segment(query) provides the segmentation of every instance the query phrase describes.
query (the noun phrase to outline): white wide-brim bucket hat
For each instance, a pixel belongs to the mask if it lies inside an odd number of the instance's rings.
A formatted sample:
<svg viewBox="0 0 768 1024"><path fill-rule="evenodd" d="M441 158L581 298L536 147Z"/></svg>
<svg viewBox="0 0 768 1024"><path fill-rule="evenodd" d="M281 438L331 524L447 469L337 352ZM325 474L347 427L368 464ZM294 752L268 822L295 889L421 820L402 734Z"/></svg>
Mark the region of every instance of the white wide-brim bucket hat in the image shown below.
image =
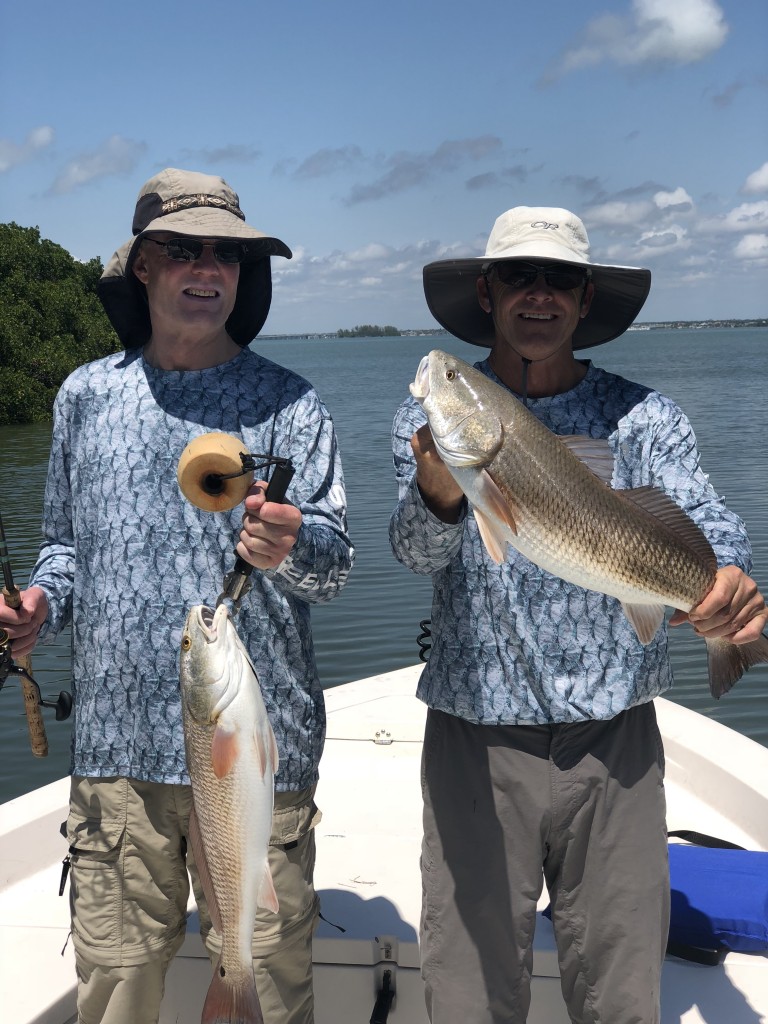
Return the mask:
<svg viewBox="0 0 768 1024"><path fill-rule="evenodd" d="M476 288L477 279L495 262L510 260L526 260L540 264L557 263L589 268L595 291L589 312L581 321L573 334L573 349L584 349L610 341L625 332L637 317L649 293L651 278L650 270L632 267L590 263L588 236L582 221L566 209L520 206L509 210L498 217L489 236L485 256L445 260L429 263L423 270L424 289L428 307L435 318L448 332L465 341L479 346L492 347L495 340L493 317L479 306Z"/></svg>
<svg viewBox="0 0 768 1024"><path fill-rule="evenodd" d="M140 190L133 221L133 238L114 253L98 282L98 294L112 324L125 348L130 349L144 346L152 333L145 287L135 276L132 268L142 237L155 232L172 232L176 235L241 241L248 246L248 258L241 264L235 305L226 325L227 332L238 345L246 346L256 337L266 320L271 303L272 285L270 256L277 255L290 259L292 252L282 241L248 225L240 207L238 194L220 177L169 167L147 181Z"/></svg>

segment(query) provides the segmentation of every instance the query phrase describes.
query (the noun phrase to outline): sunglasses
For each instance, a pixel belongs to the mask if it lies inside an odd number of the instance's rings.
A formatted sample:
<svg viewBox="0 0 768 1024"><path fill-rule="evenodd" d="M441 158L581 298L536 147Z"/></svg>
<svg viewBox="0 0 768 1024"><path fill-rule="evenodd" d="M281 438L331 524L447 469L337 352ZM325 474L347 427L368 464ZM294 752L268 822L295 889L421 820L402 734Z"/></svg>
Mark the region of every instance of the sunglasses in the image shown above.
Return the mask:
<svg viewBox="0 0 768 1024"><path fill-rule="evenodd" d="M492 265L490 270L494 270L499 281L509 287L517 289L527 288L534 284L539 275L543 276L547 285L556 290L572 290L585 285L591 274L589 269L577 269L566 266L551 265L543 266L525 263L507 262L499 262Z"/></svg>
<svg viewBox="0 0 768 1024"><path fill-rule="evenodd" d="M182 262L192 262L198 260L202 255L204 248L208 247L212 248L214 257L217 262L228 265L236 265L245 261L248 257L248 248L244 243L230 240L222 240L214 242L204 242L196 238L174 238L167 241L161 241L145 236L144 240L149 241L164 248L166 256L173 261Z"/></svg>

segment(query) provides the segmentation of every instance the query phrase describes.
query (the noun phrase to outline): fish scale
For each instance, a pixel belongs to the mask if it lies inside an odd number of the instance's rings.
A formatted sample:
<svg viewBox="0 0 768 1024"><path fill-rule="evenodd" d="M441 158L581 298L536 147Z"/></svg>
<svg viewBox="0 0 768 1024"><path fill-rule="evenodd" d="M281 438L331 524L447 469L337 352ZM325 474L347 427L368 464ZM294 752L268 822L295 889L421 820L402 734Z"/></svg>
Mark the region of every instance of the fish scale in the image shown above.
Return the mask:
<svg viewBox="0 0 768 1024"><path fill-rule="evenodd" d="M498 390L512 401L502 404L507 416L498 418L504 435L513 437L513 443L502 446L486 468L513 510L518 536L508 541L538 565L587 589L603 591L623 601L639 600L646 604L650 594L667 604L687 610L711 588L717 567L713 552L708 564L668 526L602 482L553 434L504 389Z"/></svg>

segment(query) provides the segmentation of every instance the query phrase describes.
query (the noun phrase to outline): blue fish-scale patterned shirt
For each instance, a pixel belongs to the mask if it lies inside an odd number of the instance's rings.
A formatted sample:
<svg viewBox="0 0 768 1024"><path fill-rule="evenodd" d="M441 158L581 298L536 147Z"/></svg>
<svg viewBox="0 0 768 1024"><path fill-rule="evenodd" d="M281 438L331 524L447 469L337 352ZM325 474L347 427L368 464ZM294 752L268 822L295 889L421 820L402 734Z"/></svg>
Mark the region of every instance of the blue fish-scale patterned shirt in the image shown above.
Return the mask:
<svg viewBox="0 0 768 1024"><path fill-rule="evenodd" d="M432 649L418 686L418 696L431 707L480 724L547 724L611 718L631 706L651 700L672 685L665 626L648 646L642 645L616 599L568 583L538 567L511 548L504 563L497 566L485 552L471 508L456 525L443 523L426 508L415 481L415 463L409 439L427 419L419 404L410 397L398 408L393 427L393 452L400 497L389 524L394 556L413 572L433 576ZM614 458L613 487L623 489L651 485L666 491L703 530L715 550L719 565L734 564L746 572L751 571L751 549L742 520L724 506L701 469L692 427L678 406L658 393L588 364L587 374L571 392L529 401L530 411L554 433L608 439ZM474 365L503 387L486 360Z"/></svg>
<svg viewBox="0 0 768 1024"><path fill-rule="evenodd" d="M78 368L63 384L56 401L40 554L30 582L45 590L50 608L40 639L51 639L71 620L73 632L73 681L75 700L71 771L83 776L122 776L163 783L187 783L179 686L179 643L188 608L201 602L212 606L222 589L224 573L233 567L244 507L217 513L202 512L181 495L176 474L179 459L188 442L202 433L221 431L241 437L246 451L290 458L296 470L286 496L304 516L295 547L276 570L252 572L252 590L243 599L236 626L253 660L279 747L278 790L299 790L315 783L324 739L325 715L310 631L310 604L332 599L342 587L354 560L346 525L346 501L341 464L332 422L317 394L303 378L247 349L228 363L199 371L163 371L150 366L139 352L121 353Z"/></svg>

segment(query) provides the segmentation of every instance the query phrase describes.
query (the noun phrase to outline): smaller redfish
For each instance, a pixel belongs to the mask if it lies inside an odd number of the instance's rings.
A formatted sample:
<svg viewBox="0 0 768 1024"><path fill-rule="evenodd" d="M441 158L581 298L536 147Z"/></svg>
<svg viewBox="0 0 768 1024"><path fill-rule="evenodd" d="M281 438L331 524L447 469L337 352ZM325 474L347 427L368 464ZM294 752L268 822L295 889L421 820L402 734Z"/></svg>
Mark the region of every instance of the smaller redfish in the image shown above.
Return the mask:
<svg viewBox="0 0 768 1024"><path fill-rule="evenodd" d="M278 912L278 904L268 863L274 796L273 778L278 766L278 752L255 671L224 605L214 611L206 606L194 606L188 614L181 641L180 677L187 766L191 781L194 807L190 822L190 840L212 922L223 943L202 1012L202 1024L264 1024L253 972L252 939L255 916L259 906Z"/></svg>

